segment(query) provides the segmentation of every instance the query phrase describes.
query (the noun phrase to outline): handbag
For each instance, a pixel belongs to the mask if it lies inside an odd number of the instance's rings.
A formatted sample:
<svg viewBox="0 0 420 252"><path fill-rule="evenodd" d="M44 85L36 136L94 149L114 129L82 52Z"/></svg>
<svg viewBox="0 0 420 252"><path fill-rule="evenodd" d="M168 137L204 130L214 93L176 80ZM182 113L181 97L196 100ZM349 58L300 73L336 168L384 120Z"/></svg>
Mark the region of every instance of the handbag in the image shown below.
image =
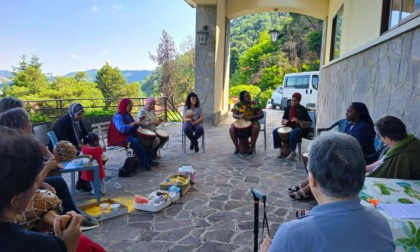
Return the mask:
<svg viewBox="0 0 420 252"><path fill-rule="evenodd" d="M130 177L134 175L136 170L138 167L138 160L136 156L129 156L131 157L127 157L125 161L123 166L120 169L119 167L118 176L121 177Z"/></svg>

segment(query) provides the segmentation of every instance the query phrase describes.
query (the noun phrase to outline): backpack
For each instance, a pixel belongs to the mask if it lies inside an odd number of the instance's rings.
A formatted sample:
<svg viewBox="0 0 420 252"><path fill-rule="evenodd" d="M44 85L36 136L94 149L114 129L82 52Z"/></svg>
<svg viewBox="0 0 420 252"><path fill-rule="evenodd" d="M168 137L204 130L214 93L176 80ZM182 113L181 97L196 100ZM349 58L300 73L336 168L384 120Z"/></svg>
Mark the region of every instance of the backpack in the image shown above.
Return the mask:
<svg viewBox="0 0 420 252"><path fill-rule="evenodd" d="M118 176L121 177L129 177L133 176L138 167L138 160L136 156L130 156L132 157L127 157L124 164L121 168L119 168Z"/></svg>

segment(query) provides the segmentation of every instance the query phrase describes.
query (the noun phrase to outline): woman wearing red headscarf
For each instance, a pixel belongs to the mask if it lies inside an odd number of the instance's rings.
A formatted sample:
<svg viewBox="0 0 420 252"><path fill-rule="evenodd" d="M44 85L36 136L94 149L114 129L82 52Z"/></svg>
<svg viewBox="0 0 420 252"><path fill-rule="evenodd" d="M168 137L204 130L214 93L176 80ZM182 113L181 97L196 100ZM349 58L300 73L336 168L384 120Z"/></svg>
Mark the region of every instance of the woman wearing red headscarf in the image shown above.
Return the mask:
<svg viewBox="0 0 420 252"><path fill-rule="evenodd" d="M128 98L123 98L120 102L118 106L118 111L112 118L108 132L108 145L113 146L122 146L126 147L130 142L130 148L132 148L137 157L140 159L139 168L144 169L149 171L156 163L150 161L146 154L143 144L140 140L136 138L136 131L141 123L140 121L135 121L131 115L132 105L132 101Z"/></svg>
<svg viewBox="0 0 420 252"><path fill-rule="evenodd" d="M291 101L291 106L289 105L285 110L281 123L284 126L292 128L289 136L290 148L290 153L286 156L282 156L282 143L278 131L280 127L273 130L274 149L280 148L280 154L277 158L285 158L289 160L295 158L297 154L295 152L298 140L303 136L309 135L309 129L312 124L312 121L305 107L299 104L302 97L300 93L293 93Z"/></svg>

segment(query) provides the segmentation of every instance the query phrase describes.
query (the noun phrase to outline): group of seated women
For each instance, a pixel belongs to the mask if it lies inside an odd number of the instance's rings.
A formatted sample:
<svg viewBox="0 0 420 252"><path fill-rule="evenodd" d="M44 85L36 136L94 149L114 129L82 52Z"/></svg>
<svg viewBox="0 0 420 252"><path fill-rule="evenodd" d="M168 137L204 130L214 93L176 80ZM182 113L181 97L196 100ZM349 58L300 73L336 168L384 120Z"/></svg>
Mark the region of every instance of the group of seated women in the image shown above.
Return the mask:
<svg viewBox="0 0 420 252"><path fill-rule="evenodd" d="M105 251L104 249L85 236L81 235L81 231L96 228L98 224L81 215L70 194L66 183L62 177L58 176L47 177L47 174L59 166L53 155L32 136L32 124L27 113L23 108L23 104L20 100L13 98L2 98L0 102L0 161L0 186L2 193L0 197L0 242L2 251ZM58 196L62 203L62 213L71 217L70 223L65 229L59 227L63 217L56 218L52 227L56 236L28 231L16 223L17 216L32 210L29 203L34 196L37 189L45 189Z"/></svg>
<svg viewBox="0 0 420 252"><path fill-rule="evenodd" d="M401 120L393 116L386 116L381 118L374 124L365 104L358 102L352 102L348 108L346 114L346 119L350 122L343 132L354 137L359 143L362 149L365 159L367 176L374 177L401 179L409 179L416 180L420 179L420 140L411 134L407 134L406 127ZM293 185L288 188L290 197L298 200L310 198L311 192L308 183L308 178L299 185ZM381 157L376 151L374 145L375 136L379 136L381 140L388 148L387 152Z"/></svg>

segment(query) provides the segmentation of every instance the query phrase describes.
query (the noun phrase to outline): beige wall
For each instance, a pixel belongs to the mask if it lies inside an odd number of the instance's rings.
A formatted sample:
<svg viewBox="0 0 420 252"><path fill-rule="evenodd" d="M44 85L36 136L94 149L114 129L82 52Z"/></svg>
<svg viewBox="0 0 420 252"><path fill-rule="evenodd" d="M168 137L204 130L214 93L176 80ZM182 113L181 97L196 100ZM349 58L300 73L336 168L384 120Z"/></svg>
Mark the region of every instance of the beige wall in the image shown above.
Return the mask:
<svg viewBox="0 0 420 252"><path fill-rule="evenodd" d="M329 0L262 0L226 0L226 14L229 19L233 19L242 16L254 13L263 12L267 12L274 11L275 8L278 8L278 11L291 12L298 13L315 17L320 19L324 19L327 14L328 4Z"/></svg>
<svg viewBox="0 0 420 252"><path fill-rule="evenodd" d="M341 42L340 55L344 55L374 39L380 36L380 26L382 6L382 0L331 0L329 4L327 33L326 38L325 57L325 63L328 63L330 58L330 50L332 38L331 39L332 27L332 20L336 15L341 6L344 6L343 17L343 22Z"/></svg>

